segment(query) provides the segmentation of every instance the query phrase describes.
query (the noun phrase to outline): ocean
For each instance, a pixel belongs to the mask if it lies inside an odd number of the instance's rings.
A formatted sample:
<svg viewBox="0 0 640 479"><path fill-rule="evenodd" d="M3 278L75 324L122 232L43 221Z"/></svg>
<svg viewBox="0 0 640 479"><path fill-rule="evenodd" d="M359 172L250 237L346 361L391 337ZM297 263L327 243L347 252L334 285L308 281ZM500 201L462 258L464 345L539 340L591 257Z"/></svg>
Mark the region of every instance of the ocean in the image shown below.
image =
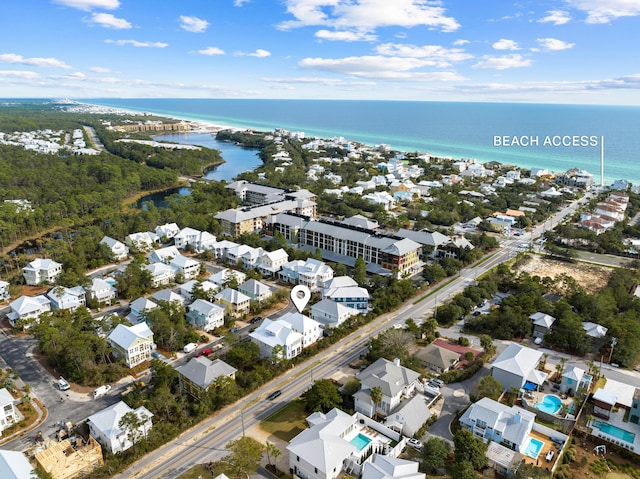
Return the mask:
<svg viewBox="0 0 640 479"><path fill-rule="evenodd" d="M602 144L605 162L604 180L607 185L618 179L624 179L640 185L640 106L569 105L514 103L312 100L220 99L89 99L81 102L221 125L267 131L279 128L295 131L304 131L307 137L340 137L370 145L389 144L394 150L429 153L436 156L499 162L526 168L539 167L557 173L576 167L593 173L596 184L601 182L600 163Z"/></svg>

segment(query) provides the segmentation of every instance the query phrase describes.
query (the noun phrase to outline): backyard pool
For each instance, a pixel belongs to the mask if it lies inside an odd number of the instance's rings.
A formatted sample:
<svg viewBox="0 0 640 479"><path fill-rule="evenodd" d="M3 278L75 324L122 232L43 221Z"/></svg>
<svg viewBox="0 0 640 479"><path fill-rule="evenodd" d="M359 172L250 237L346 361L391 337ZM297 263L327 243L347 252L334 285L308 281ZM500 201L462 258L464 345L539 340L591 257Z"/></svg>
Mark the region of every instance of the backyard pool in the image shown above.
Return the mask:
<svg viewBox="0 0 640 479"><path fill-rule="evenodd" d="M541 411L552 415L557 413L560 409L562 404L561 400L558 396L552 395L545 395L542 402L534 404L535 408L539 409Z"/></svg>
<svg viewBox="0 0 640 479"><path fill-rule="evenodd" d="M531 438L530 439L524 451L524 454L536 460L544 444L543 442L537 439Z"/></svg>
<svg viewBox="0 0 640 479"><path fill-rule="evenodd" d="M635 434L620 428L611 424L599 422L595 422L591 425L598 429L602 432L621 440L633 444L635 439Z"/></svg>
<svg viewBox="0 0 640 479"><path fill-rule="evenodd" d="M350 442L352 444L360 451L362 451L371 441L371 439L364 435L360 433L358 435L353 438Z"/></svg>

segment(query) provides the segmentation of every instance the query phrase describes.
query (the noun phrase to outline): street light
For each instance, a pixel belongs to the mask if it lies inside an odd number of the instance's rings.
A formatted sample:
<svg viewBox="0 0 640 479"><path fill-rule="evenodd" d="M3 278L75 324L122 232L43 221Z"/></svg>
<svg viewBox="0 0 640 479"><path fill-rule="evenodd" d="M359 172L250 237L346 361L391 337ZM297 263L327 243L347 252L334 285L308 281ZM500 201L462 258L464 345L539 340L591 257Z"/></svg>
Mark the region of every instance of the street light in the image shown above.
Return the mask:
<svg viewBox="0 0 640 479"><path fill-rule="evenodd" d="M611 347L609 359L609 364L611 364L611 361L614 348L618 341L618 339L614 337L613 337L611 341Z"/></svg>

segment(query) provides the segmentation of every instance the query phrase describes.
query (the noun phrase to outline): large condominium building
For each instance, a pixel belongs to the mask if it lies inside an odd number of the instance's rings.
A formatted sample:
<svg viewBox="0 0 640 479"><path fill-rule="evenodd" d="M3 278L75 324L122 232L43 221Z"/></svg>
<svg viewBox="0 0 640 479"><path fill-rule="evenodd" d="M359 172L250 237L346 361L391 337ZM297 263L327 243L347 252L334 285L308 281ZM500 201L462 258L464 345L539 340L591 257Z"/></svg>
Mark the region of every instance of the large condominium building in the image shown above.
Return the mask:
<svg viewBox="0 0 640 479"><path fill-rule="evenodd" d="M411 239L379 234L375 231L335 222L316 220L296 215L282 213L274 216L269 222L272 229L283 234L287 240L296 243L303 248L320 249L324 260L339 261L353 266L357 257L362 257L367 264L367 270L371 273L386 275L395 274L399 277L416 274L421 270L423 264L420 260L421 245Z"/></svg>

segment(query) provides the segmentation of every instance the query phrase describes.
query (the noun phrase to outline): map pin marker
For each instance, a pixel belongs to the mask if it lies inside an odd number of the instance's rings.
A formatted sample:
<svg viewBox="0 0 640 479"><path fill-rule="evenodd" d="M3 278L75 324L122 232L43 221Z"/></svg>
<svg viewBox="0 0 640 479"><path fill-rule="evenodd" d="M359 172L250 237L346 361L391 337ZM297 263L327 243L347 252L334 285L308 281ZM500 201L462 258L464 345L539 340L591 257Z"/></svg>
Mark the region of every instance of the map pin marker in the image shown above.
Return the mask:
<svg viewBox="0 0 640 479"><path fill-rule="evenodd" d="M311 291L307 286L303 285L297 285L291 289L291 299L297 310L301 313L304 309L309 301L311 296Z"/></svg>

